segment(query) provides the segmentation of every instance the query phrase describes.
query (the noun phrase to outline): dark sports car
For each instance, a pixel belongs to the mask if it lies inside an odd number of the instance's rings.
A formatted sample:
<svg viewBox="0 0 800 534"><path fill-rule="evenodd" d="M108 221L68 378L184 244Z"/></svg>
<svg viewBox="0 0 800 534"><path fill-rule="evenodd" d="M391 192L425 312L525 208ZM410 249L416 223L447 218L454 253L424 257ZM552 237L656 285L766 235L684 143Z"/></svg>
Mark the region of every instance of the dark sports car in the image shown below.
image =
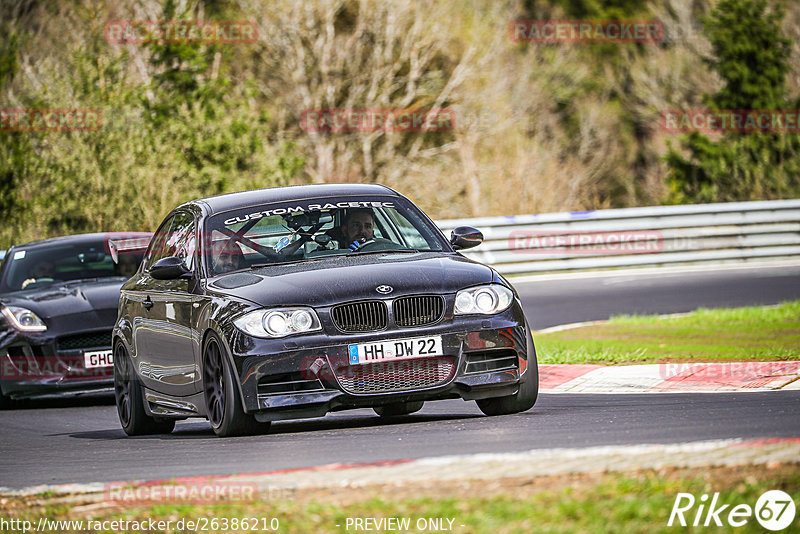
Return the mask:
<svg viewBox="0 0 800 534"><path fill-rule="evenodd" d="M115 394L120 422L128 435L172 431L176 420L196 416L208 418L216 435L226 436L264 431L274 420L318 417L335 410L370 407L383 417L417 412L425 401L459 398L475 401L485 414L508 414L531 409L538 395L538 375L534 344L515 289L493 269L463 257L457 250L479 245L484 236L475 228L461 227L448 239L408 198L380 185L326 185L278 188L229 194L190 202L173 209L157 231L145 255L141 271L122 286L118 319L113 333Z"/></svg>
<svg viewBox="0 0 800 534"><path fill-rule="evenodd" d="M136 271L152 234L147 233L77 235L50 239L12 247L6 253L0 274L0 406L9 405L12 399L90 392L106 389L110 394L113 384L111 332L116 320L121 284Z"/></svg>

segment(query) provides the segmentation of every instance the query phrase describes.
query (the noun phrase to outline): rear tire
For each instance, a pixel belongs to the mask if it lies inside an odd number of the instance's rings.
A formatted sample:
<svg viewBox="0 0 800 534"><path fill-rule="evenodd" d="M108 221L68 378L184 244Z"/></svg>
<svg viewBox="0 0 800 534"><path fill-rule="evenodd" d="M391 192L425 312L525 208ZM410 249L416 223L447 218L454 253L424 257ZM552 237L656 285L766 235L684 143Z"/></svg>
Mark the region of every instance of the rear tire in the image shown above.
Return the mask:
<svg viewBox="0 0 800 534"><path fill-rule="evenodd" d="M122 342L117 342L114 349L114 392L118 416L123 429L128 436L159 434L166 434L171 433L175 425L175 419L167 419L155 418L147 414L144 407L144 397L141 384L136 375L128 354Z"/></svg>
<svg viewBox="0 0 800 534"><path fill-rule="evenodd" d="M481 411L487 416L505 415L527 411L535 405L538 395L538 367L534 344L530 331L526 323L528 342L528 355L526 372L521 378L519 389L517 393L507 396L477 400L476 403Z"/></svg>
<svg viewBox="0 0 800 534"><path fill-rule="evenodd" d="M373 409L378 416L385 417L392 417L406 415L414 413L422 409L425 401L414 401L412 402L400 402L374 407Z"/></svg>
<svg viewBox="0 0 800 534"><path fill-rule="evenodd" d="M256 421L253 416L244 412L238 387L234 380L234 375L223 345L216 334L212 333L207 338L204 349L203 368L203 383L207 417L216 435L220 437L226 437L257 434L266 432L270 426L270 422L263 423Z"/></svg>

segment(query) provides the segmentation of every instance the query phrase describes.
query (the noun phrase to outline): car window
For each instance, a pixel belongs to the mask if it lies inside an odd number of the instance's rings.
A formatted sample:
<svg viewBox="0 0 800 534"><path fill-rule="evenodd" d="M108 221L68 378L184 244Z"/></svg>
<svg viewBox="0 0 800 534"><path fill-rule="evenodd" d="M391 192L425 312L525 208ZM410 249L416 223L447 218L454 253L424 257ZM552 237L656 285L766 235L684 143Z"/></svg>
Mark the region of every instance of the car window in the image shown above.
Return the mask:
<svg viewBox="0 0 800 534"><path fill-rule="evenodd" d="M130 276L120 270L119 255L115 260L112 250L113 246L107 239L100 237L75 242L42 246L35 245L15 247L5 261L0 282L0 292L30 290L60 282L91 279ZM138 267L143 255L143 243L139 248L131 247L125 251L127 261L131 263L134 270Z"/></svg>
<svg viewBox="0 0 800 534"><path fill-rule="evenodd" d="M170 216L164 221L155 233L148 248L144 261L144 269L149 270L155 262L164 257L163 255L165 244L174 216Z"/></svg>
<svg viewBox="0 0 800 534"><path fill-rule="evenodd" d="M187 212L179 212L174 218L167 236L165 240L165 248L160 257L175 256L181 258L188 269L192 270L195 246L194 227L195 229L194 219L193 215Z"/></svg>
<svg viewBox="0 0 800 534"><path fill-rule="evenodd" d="M351 253L387 250L443 251L447 246L438 229L410 202L395 197L363 198L334 198L254 205L212 216L207 220L205 232L209 272L215 274L263 264L278 264L289 261L309 260Z"/></svg>
<svg viewBox="0 0 800 534"><path fill-rule="evenodd" d="M409 247L418 249L427 247L427 241L410 220L401 213L395 210L387 210L386 215L389 220L386 225L399 235L399 239Z"/></svg>

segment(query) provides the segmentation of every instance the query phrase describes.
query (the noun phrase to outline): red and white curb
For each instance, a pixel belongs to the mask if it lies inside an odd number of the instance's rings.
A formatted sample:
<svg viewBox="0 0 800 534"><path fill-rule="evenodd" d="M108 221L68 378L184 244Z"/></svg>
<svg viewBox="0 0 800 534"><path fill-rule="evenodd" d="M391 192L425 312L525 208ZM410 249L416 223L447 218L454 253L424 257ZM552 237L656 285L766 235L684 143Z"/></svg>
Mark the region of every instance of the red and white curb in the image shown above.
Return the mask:
<svg viewBox="0 0 800 534"><path fill-rule="evenodd" d="M418 485L434 487L442 481L495 481L501 478L522 478L554 475L634 471L646 469L679 468L696 468L713 466L770 465L800 462L800 437L782 438L712 440L679 444L665 444L539 449L521 452L460 455L360 464L333 464L316 467L251 473L214 477L189 477L143 482L138 481L36 487L12 491L0 487L0 493L8 495L33 495L48 491L52 496L48 500L59 499L104 506L123 505L125 501L118 498L126 492L111 492L108 488L130 487L133 494L141 498L144 488L151 495L176 495L175 487L232 486L237 484L257 489L260 498L278 495L284 498L296 491L320 489L334 491L349 487ZM163 488L174 488L170 493Z"/></svg>
<svg viewBox="0 0 800 534"><path fill-rule="evenodd" d="M616 366L568 364L539 364L540 391L548 393L665 393L800 390L800 361L762 362L742 362L712 363L677 363Z"/></svg>

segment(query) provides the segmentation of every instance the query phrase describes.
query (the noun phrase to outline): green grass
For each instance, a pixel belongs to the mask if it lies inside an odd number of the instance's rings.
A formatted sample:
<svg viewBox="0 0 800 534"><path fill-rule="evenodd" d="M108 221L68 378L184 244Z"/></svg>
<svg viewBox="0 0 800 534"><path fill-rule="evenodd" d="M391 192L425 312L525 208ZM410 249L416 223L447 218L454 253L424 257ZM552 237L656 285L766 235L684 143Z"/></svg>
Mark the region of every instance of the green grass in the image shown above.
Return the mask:
<svg viewBox="0 0 800 534"><path fill-rule="evenodd" d="M731 309L702 309L683 317L661 318L654 316L616 316L606 323L546 334L537 335L535 339L539 363L590 363L609 364L632 363L656 363L670 361L682 361L800 360L800 300L771 307L751 307Z"/></svg>
<svg viewBox="0 0 800 534"><path fill-rule="evenodd" d="M340 506L325 500L334 496L346 500L349 487L329 492L321 500L292 500L238 503L210 506L173 506L165 505L109 511L74 512L67 506L24 507L19 514L0 509L1 516L30 519L35 522L42 516L57 519L79 519L176 520L202 517L231 518L279 518L279 533L346 532L347 518L409 518L412 525L410 532L419 532L414 526L420 518L452 518L454 533L606 532L643 533L684 531L680 526L666 527L670 512L679 492L693 493L698 499L703 494L720 493L718 504L748 504L752 508L763 491L779 488L796 497L800 488L800 464L783 464L779 469L767 470L762 467L711 470L702 474L695 472L646 472L630 474L615 473L580 477L573 476L538 481L517 481L514 487L504 487L501 492L478 491L474 482L471 490L453 490L453 496L435 497L419 491L411 498L371 497ZM755 519L751 518L746 526L736 532L762 532ZM711 527L714 532L732 532L728 525L721 528ZM692 522L696 507L684 516Z"/></svg>

